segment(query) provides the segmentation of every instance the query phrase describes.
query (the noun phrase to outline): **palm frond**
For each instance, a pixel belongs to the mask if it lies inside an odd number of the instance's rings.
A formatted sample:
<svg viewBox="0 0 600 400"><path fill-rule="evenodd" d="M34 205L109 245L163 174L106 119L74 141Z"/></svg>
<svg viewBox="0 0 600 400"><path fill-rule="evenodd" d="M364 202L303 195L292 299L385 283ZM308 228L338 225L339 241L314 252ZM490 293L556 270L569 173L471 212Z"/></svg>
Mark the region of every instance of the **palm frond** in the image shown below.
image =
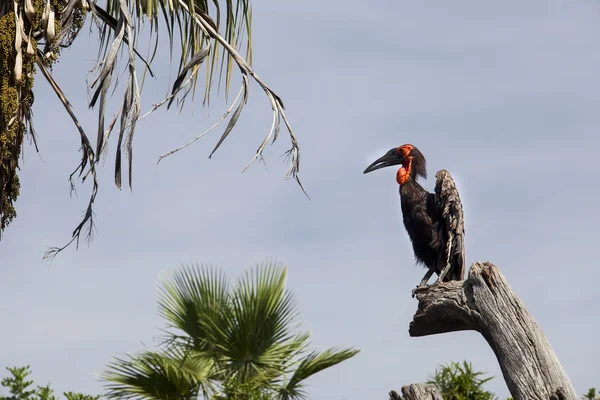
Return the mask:
<svg viewBox="0 0 600 400"><path fill-rule="evenodd" d="M291 359L299 350L304 342L296 334L294 321L298 314L298 309L292 295L285 287L287 272L286 268L276 264L268 263L256 267L246 272L233 289L231 309L232 315L230 321L233 325L229 328L230 336L224 353L229 361L230 368L240 374L241 381L246 381L253 378L259 370L268 375L282 374Z"/></svg>
<svg viewBox="0 0 600 400"><path fill-rule="evenodd" d="M172 278L164 282L159 292L159 314L166 319L170 327L183 331L189 338L195 350L208 352L218 358L218 349L217 344L227 335L223 330L223 326L227 326L228 310L230 305L229 290L229 282L226 276L214 267L194 265L196 266L185 266L174 273Z"/></svg>
<svg viewBox="0 0 600 400"><path fill-rule="evenodd" d="M69 181L71 185L71 191L76 190L72 179L77 173L80 178L88 166L87 172L83 177L83 182L89 174L93 178L92 190L86 211L82 220L73 232L70 240L64 246L51 248L45 253L44 258L51 260L59 253L75 241L78 248L80 239L82 233L86 231L86 238L89 242L92 237L94 229L93 214L93 207L98 189L98 182L95 167L95 155L88 137L80 124L73 111L72 106L53 77L46 67L42 52L38 49L36 56L36 62L42 73L50 85L72 119L80 134L82 157L80 163L70 176Z"/></svg>
<svg viewBox="0 0 600 400"><path fill-rule="evenodd" d="M101 377L107 384L109 398L177 399L190 400L197 397L223 399L235 392L254 393L266 399L301 399L304 395L304 380L315 374L354 356L359 351L351 348L333 348L320 352L309 352L307 348L310 334L306 332L297 332L298 309L290 292L286 288L287 268L275 263L263 263L249 270L231 287L224 273L214 267L193 265L185 265L164 281L159 293L159 312L167 321L169 329L159 352L143 352L133 356L114 359ZM222 393L215 397L215 391Z"/></svg>
<svg viewBox="0 0 600 400"><path fill-rule="evenodd" d="M351 348L343 348L341 349L331 348L321 352L314 351L302 358L299 364L289 380L284 386L280 388L279 395L279 400L295 400L305 398L306 394L303 389L305 380L315 374L330 367L349 359L357 354L360 350Z"/></svg>
<svg viewBox="0 0 600 400"><path fill-rule="evenodd" d="M117 187L122 188L123 157L127 157L128 171L128 184L132 189L133 141L137 122L166 103L168 109L176 98L182 108L188 96L195 93L202 65L207 70L203 103L207 104L218 73L218 88L224 86L226 101L231 85L233 66L238 65L242 80L240 93L223 117L206 132L176 149L162 156L159 160L190 145L229 117L228 124L209 155L210 159L236 125L247 101L251 79L262 88L270 102L273 114L272 126L244 171L257 159L262 159L267 144L278 139L282 118L290 135L291 147L286 153L291 163L285 177L295 179L306 194L298 174L300 166L300 154L298 142L286 116L281 98L261 79L251 67L252 53L252 12L249 0L128 0L106 0L103 8L97 0L67 0L59 19L62 25L55 40L47 42L43 53L57 58L57 48L70 46L81 28L81 17L88 9L100 30L98 74L89 86L93 91L89 106L98 108L98 124L95 153L86 153L87 148L83 149L88 169L83 176L95 175L94 167L106 153L108 140L117 120L119 124L116 146L114 178ZM169 96L143 115L141 111L141 86L138 81L137 58L144 62L143 77L148 72L153 76L150 66L158 50L158 26L166 26L171 57L177 52L179 59L176 79ZM122 52L127 54L126 63L127 77L120 106L108 128L105 127L105 115L112 86L116 91L120 84L116 73ZM91 200L82 220L66 246L52 248L47 255L55 256L79 238L81 230L87 225L92 232L93 201ZM135 47L141 33L147 31L145 22L149 23L150 39L154 38L154 48L149 60L144 59ZM92 199L96 195L98 187L96 179L92 192ZM240 54L245 49L245 57Z"/></svg>
<svg viewBox="0 0 600 400"><path fill-rule="evenodd" d="M296 358L307 351L310 335L308 332L302 332L283 342L278 342L273 344L267 348L258 356L253 365L260 367L260 371L267 371L261 375L268 381L270 386L278 388L278 384L288 371L292 370Z"/></svg>
<svg viewBox="0 0 600 400"><path fill-rule="evenodd" d="M259 378L269 382L288 371L291 363L305 348L309 335L295 332L298 309L291 294L285 288L286 268L275 264L264 264L250 270L230 288L227 278L214 268L186 266L174 273L173 277L164 283L159 296L159 312L168 322L170 327L184 332L184 337L172 332L167 334L166 340L170 345L202 351L242 383Z"/></svg>
<svg viewBox="0 0 600 400"><path fill-rule="evenodd" d="M212 390L215 369L211 359L202 355L173 351L166 353L146 351L139 354L121 358L116 358L108 364L108 369L101 373L100 377L105 383L108 398L172 400L191 399L201 392L208 392Z"/></svg>

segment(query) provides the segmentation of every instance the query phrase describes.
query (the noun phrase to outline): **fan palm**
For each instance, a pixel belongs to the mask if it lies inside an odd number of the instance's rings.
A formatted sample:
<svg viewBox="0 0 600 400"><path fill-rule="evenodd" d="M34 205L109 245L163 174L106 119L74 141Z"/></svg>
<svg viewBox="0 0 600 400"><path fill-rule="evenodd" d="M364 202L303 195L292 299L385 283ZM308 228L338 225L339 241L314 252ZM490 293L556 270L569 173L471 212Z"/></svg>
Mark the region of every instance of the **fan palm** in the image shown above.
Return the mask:
<svg viewBox="0 0 600 400"><path fill-rule="evenodd" d="M181 107L189 94L195 92L199 77L205 75L204 103L208 102L215 77L228 94L234 63L239 68L242 80L240 91L226 113L209 131L230 115L229 123L210 155L218 149L236 123L247 100L250 80L256 81L269 99L273 112L272 126L251 162L260 157L268 142L277 139L282 118L289 132L292 146L288 153L291 160L287 175L298 180L299 158L298 144L285 114L282 101L251 68L251 6L247 0L193 0L33 0L1 0L0 5L0 234L16 216L14 204L19 194L18 161L24 139L28 136L35 142L32 111L36 66L49 83L75 124L81 143L81 161L70 176L72 189L74 178L91 181L91 194L83 219L74 231L71 240L63 247L51 249L46 256L53 256L73 242L78 244L82 234L89 239L93 230L93 206L98 189L96 167L102 155L107 152L107 145L116 124L115 183L120 189L122 182L122 149L128 161L128 184L132 186L132 163L133 141L137 121L165 104L169 107L178 95ZM77 120L74 110L50 71L63 50L74 42L84 24L89 19L98 27L99 59L95 77L89 86L93 94L89 106L98 108L99 117L95 143ZM148 112L142 115L140 96L143 81L139 77L154 76L150 66L159 49L159 26L168 36L171 54L176 56L178 73L168 97L157 104ZM111 87L119 88L118 70L120 61L125 68L127 78L121 86L123 96L118 111L109 121L105 121L105 111ZM149 34L153 47L146 60L134 47L142 34ZM207 131L186 144L164 155L161 159L191 144ZM205 73L200 73L203 64Z"/></svg>
<svg viewBox="0 0 600 400"><path fill-rule="evenodd" d="M166 334L158 351L148 351L112 361L102 376L107 383L109 397L125 397L155 399L180 399L202 395L206 398L224 398L223 393L230 391L244 392L246 399L299 399L305 397L304 386L306 379L319 372L354 356L359 350L348 348L331 348L321 352L308 350L309 333L298 331L298 310L293 297L285 287L286 268L273 264L264 264L250 270L234 284L219 270L208 267L184 267L162 286L159 297L159 313L167 322ZM257 396L251 397L249 391Z"/></svg>

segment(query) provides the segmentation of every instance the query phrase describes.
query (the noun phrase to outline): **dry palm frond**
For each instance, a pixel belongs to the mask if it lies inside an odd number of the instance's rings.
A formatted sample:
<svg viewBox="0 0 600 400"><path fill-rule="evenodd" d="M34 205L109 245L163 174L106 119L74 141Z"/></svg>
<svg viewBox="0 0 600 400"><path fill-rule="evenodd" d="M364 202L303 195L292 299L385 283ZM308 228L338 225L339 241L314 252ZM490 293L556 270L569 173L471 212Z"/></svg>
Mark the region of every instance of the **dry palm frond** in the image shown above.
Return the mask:
<svg viewBox="0 0 600 400"><path fill-rule="evenodd" d="M243 101L238 104L224 132L209 157L217 150L235 125L246 101L250 79L254 79L265 92L271 104L273 112L273 124L250 163L262 156L263 151L271 138L275 141L278 137L280 122L282 118L289 131L292 147L287 153L290 157L290 167L285 177L294 177L302 187L298 176L300 154L297 140L286 117L282 101L250 67L251 53L251 10L248 0L224 0L225 28L224 37L219 31L222 13L221 4L215 0L216 22L209 16L209 6L207 1L169 0L146 0L135 2L137 17L146 16L155 27L159 22L159 16L163 17L162 21L166 24L172 52L175 41L175 34L178 30L181 49L178 75L168 100L169 108L178 93L187 85L182 85L186 75L190 75L187 83L195 87L199 65L210 55L212 60L207 64L207 78L205 94L205 102L209 99L215 68L218 68L219 46L224 49L220 67L225 76L225 88L227 93L230 86L233 62L239 67L243 80L242 85ZM116 53L129 34L125 35L122 27L119 23L123 10L128 10L125 0L108 0L106 10L94 5L93 10L105 23L101 31L101 43L103 67L97 80L104 82L109 78L108 71L112 71L116 62ZM103 117L105 104L101 99L99 112L100 116L98 132L99 143L103 143L104 121ZM247 36L247 62L239 53L237 48L242 42L243 27ZM104 87L98 86L90 104L95 106L98 96L105 97ZM182 105L188 95L193 90L185 92L180 101ZM112 31L114 38L111 46L108 40ZM154 106L150 112L154 111L165 102ZM133 128L134 119L130 119L129 129ZM177 151L177 149L164 155L160 159ZM136 61L130 59L130 66ZM180 148L191 144L195 139Z"/></svg>
<svg viewBox="0 0 600 400"><path fill-rule="evenodd" d="M292 147L286 154L291 160L286 176L295 178L305 193L298 176L300 156L298 143L287 118L282 101L251 68L251 32L250 28L251 10L247 0L238 0L236 7L231 0L225 0L225 36L220 35L221 9L215 1L217 19L216 24L208 13L207 1L165 0L147 0L135 2L124 0L107 0L106 11L93 2L91 6L94 15L103 22L101 30L101 69L91 86L95 90L89 107L99 104L99 116L96 151L97 157L106 151L106 142L117 119L121 119L117 144L115 170L115 183L121 188L122 164L122 144L126 140L129 165L129 186L132 179L132 142L136 121L147 116L166 103L169 109L178 94L183 93L180 99L181 106L196 85L199 68L204 63L207 71L207 78L204 101L208 102L219 55L219 44L224 50L220 67L225 76L225 92L229 91L233 62L237 64L242 76L242 86L236 99L224 116L207 131L180 147L161 156L160 160L190 145L213 129L228 116L235 107L227 126L209 156L213 155L227 137L237 122L247 99L251 79L255 80L262 88L270 101L273 113L272 126L257 150L256 154L244 170L262 154L270 140L275 141L279 135L281 118L289 131ZM135 54L139 55L131 42L138 31L133 29L134 15L138 18L144 16L150 19L152 26L156 26L160 14L167 27L172 53L175 40L175 32L179 31L179 39L181 46L181 55L178 74L169 96L147 113L140 116L139 90L135 70ZM121 106L109 128L105 130L104 117L109 87L117 64L119 51L124 44L129 47L129 58L128 62L129 76ZM242 27L246 27L248 62L239 54L237 47L241 42ZM130 10L131 5L135 5L134 14ZM209 63L204 62L210 55L211 59Z"/></svg>
<svg viewBox="0 0 600 400"><path fill-rule="evenodd" d="M194 138L187 143L183 145L160 156L157 162L157 165L163 159L189 146L207 134L215 128L226 118L227 118L235 106L238 102L242 94L246 94L245 87L246 86L242 86L236 98L232 104L218 121L211 126L211 127Z"/></svg>
<svg viewBox="0 0 600 400"><path fill-rule="evenodd" d="M240 103L231 118L230 122L221 138L211 153L209 157L211 157L227 136L235 124L247 99L247 93L249 86L249 77L252 77L261 87L265 92L271 104L273 112L273 121L272 126L267 135L257 150L256 155L244 169L247 169L257 158L261 157L263 152L272 136L274 142L278 137L280 122L282 118L290 135L292 147L286 154L290 157L290 166L285 177L293 177L298 183L306 195L298 175L300 164L300 153L297 139L292 130L284 110L283 102L281 100L252 69L248 62L243 59L236 50L215 28L215 24L209 16L196 7L196 11L192 15L194 21L200 26L202 31L206 33L217 42L221 44L226 51L229 57L235 61L241 71L243 80L242 86L242 90L244 101ZM160 157L159 161L163 158L187 146L197 139ZM177 0L181 7L188 10L186 3L182 0ZM228 79L226 85L228 88L229 83Z"/></svg>
<svg viewBox="0 0 600 400"><path fill-rule="evenodd" d="M10 12L14 22L14 58L10 65L12 78L18 88L23 78L28 83L19 89L17 113L4 124L19 124L19 133L28 127L34 141L31 107L33 95L30 89L31 60L34 60L73 120L80 134L82 145L82 161L71 176L71 186L76 175L83 182L91 175L93 183L90 199L82 220L65 246L51 248L45 256L51 258L75 241L78 245L82 231L90 237L94 229L92 208L98 189L96 166L102 154L106 155L111 132L118 131L114 177L117 187L122 188L123 156L128 160L128 185L132 188L132 169L133 141L137 122L167 103L167 110L177 98L178 105L183 107L188 95L195 93L201 68L206 68L206 78L203 104L209 104L210 95L218 76L218 91L223 83L227 100L234 64L240 69L242 84L238 95L223 116L210 129L184 145L162 156L159 160L190 145L228 118L228 123L208 158L216 152L235 126L247 101L251 80L256 81L266 94L273 112L273 123L249 165L261 156L269 141L274 142L278 137L282 118L289 132L292 148L286 153L290 158L290 165L285 178L294 177L303 189L298 176L300 154L297 140L286 117L282 101L251 68L251 8L248 0L78 0L13 0L0 2L0 17ZM93 148L64 94L52 77L51 68L61 49L72 44L84 23L87 10L99 27L100 34L98 71L90 86L93 91L89 106L98 108L98 124L96 141ZM143 77L148 73L154 77L150 66L158 50L158 27L161 23L167 28L171 56L179 50L177 77L167 98L142 115L140 94L144 77L140 83L136 66L138 59L143 62ZM150 22L150 36L156 40L147 60L135 48L145 20ZM109 98L119 87L123 88L121 102L113 119L105 127L105 114ZM125 72L122 85L115 70L119 68L120 54L124 54ZM15 136L22 141L23 134ZM14 153L21 149L19 143ZM119 128L114 130L118 120ZM0 185L6 185L6 178ZM245 59L241 54L245 50Z"/></svg>
<svg viewBox="0 0 600 400"><path fill-rule="evenodd" d="M73 232L71 240L65 246L51 248L44 256L45 259L52 259L60 252L70 245L74 241L78 244L82 232L85 231L88 239L92 238L94 228L93 219L93 206L98 190L98 184L95 166L95 162L96 158L90 142L85 132L76 117L68 100L45 66L40 51L36 61L43 75L49 83L75 124L80 134L82 154L82 159L79 165L70 176L71 187L74 191L73 177L78 172L81 177L87 167L89 168L83 179L90 173L93 179L93 189L83 219Z"/></svg>

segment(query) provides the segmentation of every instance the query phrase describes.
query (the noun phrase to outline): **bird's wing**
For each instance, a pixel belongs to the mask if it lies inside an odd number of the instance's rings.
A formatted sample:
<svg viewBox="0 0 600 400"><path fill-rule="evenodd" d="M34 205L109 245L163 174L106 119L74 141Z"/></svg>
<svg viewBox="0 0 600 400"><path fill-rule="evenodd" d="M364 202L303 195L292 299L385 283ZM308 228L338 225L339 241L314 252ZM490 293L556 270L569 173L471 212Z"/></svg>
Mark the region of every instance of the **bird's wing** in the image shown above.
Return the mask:
<svg viewBox="0 0 600 400"><path fill-rule="evenodd" d="M463 280L466 266L464 240L464 222L463 209L458 190L450 173L446 170L441 170L436 173L435 200L435 204L443 229L448 240L445 252L445 262L454 264L446 276L453 280Z"/></svg>

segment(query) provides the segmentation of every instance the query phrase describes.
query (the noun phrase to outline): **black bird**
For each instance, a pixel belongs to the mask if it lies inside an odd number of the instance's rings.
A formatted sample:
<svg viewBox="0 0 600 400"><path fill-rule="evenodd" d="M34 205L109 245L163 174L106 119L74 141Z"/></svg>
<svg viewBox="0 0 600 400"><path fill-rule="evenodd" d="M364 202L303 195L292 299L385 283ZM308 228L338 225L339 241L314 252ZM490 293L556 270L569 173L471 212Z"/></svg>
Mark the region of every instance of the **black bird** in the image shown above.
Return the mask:
<svg viewBox="0 0 600 400"><path fill-rule="evenodd" d="M463 209L458 191L449 172L441 169L436 175L435 193L429 193L416 181L420 177L427 178L426 161L422 153L414 145L406 144L397 148L393 148L365 169L365 174L381 168L396 165L402 165L397 172L396 178L399 188L404 225L411 240L416 260L429 269L418 286L423 288L435 271L438 275L437 281L463 280L465 268L464 228Z"/></svg>

